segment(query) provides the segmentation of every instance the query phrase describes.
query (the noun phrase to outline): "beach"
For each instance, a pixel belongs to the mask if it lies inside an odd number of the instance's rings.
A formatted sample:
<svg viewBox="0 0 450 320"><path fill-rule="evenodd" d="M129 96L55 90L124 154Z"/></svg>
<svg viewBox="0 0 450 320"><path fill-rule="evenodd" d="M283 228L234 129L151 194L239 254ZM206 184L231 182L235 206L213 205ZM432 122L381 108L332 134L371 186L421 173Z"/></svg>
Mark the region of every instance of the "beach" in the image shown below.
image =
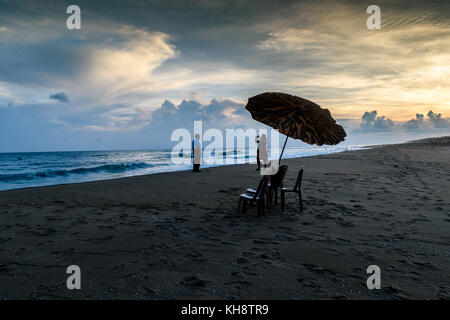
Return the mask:
<svg viewBox="0 0 450 320"><path fill-rule="evenodd" d="M183 171L73 184L6 191L0 192L0 299L450 299L450 136L328 155L282 160L288 167L284 185L293 186L299 169L304 165L304 175L302 187L304 210L300 212L296 195L288 194L284 213L276 205L262 217L257 217L254 206L238 216L236 211L239 196L247 188L257 186L260 176L254 163L202 169L201 173ZM68 290L66 268L75 264L81 268L81 290ZM375 264L381 269L381 290L368 290L366 268Z"/></svg>

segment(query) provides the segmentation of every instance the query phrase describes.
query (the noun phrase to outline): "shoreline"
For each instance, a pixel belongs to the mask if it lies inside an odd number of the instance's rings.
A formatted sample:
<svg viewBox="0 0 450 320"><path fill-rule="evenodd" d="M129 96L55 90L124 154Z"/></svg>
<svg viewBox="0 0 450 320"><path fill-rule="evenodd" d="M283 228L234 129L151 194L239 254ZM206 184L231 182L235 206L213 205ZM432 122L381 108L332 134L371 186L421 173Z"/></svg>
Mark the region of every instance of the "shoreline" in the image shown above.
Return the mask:
<svg viewBox="0 0 450 320"><path fill-rule="evenodd" d="M110 173L110 177L84 178L80 175L79 181L69 182L56 182L47 184L43 182L43 184L32 185L23 187L17 187L6 189L0 189L0 192L15 190L25 190L33 188L56 186L60 186L81 183L119 179L133 177L175 172L190 171L192 165L182 165L182 168L177 168L178 164L172 164L156 166L150 170L157 170L150 172L145 172L142 170L130 171L121 174L117 173ZM289 159L310 157L320 155L332 154L350 151L360 150L370 148L370 146L347 146L346 149L354 149L352 150L340 150L332 152L328 152L328 150L324 150L323 153L310 155L286 157L282 159ZM241 159L233 159L237 163L231 164L204 164L203 168L212 168L225 166L225 167L237 165L253 164L257 163L255 158L255 162L238 163ZM59 178L57 176L50 176L49 179ZM91 168L85 167L86 170L92 169L96 169L96 167ZM74 168L71 170L78 170L81 168ZM292 149L296 150L299 148L294 148ZM68 175L68 178L73 176ZM77 151L73 152L77 154ZM151 163L145 163L151 165Z"/></svg>
<svg viewBox="0 0 450 320"><path fill-rule="evenodd" d="M146 173L139 173L135 174L131 173L127 175L119 177L102 178L83 181L49 184L31 186L0 190L0 193L15 190L27 190L37 188L42 188L56 186L62 186L83 183L87 183L99 181L104 181L128 178L132 177L152 175L176 172L190 171L191 168L176 169L165 171ZM425 142L429 140L446 138L445 136L443 137L434 137L408 141L400 143L368 145L347 146L346 148L355 148L355 150L344 150L316 155L296 156L282 159L297 159L321 156L329 154L336 154L344 152L350 152L374 148L407 144ZM134 151L161 151L159 150L106 150L102 151L89 150L85 151L52 151L53 153L78 152L114 152L121 151L119 152ZM242 164L238 163L232 164L220 164L208 165L203 168L227 167L236 165L255 164L252 162ZM20 154L24 152L13 152L5 154ZM48 153L46 152L28 152L31 153Z"/></svg>
<svg viewBox="0 0 450 320"><path fill-rule="evenodd" d="M182 171L62 185L0 191L0 299L450 299L450 275L448 229L450 225L448 190L450 178L450 137L444 137L376 147L370 149L283 160L289 167L285 180L286 187L294 184L298 170L304 165L303 196L304 212L299 212L297 196L288 194L284 213L276 205L262 217L257 219L255 207L238 216L236 212L239 195L248 187L256 187L260 177L253 164L222 166L204 169L200 174ZM79 265L82 273L82 289L70 291L65 287L68 265ZM368 265L378 265L381 270L381 290L370 290L365 286Z"/></svg>

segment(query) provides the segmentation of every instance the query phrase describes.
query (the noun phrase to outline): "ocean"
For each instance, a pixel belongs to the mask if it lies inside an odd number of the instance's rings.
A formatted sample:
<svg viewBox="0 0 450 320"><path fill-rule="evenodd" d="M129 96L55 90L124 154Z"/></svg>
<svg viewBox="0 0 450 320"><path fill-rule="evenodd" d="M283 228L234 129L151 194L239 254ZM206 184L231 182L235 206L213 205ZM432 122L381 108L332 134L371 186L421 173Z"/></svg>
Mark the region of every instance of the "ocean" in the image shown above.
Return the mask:
<svg viewBox="0 0 450 320"><path fill-rule="evenodd" d="M6 153L0 153L0 191L6 190L92 181L158 173L185 170L191 170L190 159L185 163L175 164L172 160L172 154L170 150L133 150L131 151L88 151L54 152ZM232 150L204 156L202 167L209 167L223 165L227 162L237 163L256 163L256 151L240 151ZM303 157L362 149L360 146L327 146L325 147L288 148L284 152L283 158Z"/></svg>

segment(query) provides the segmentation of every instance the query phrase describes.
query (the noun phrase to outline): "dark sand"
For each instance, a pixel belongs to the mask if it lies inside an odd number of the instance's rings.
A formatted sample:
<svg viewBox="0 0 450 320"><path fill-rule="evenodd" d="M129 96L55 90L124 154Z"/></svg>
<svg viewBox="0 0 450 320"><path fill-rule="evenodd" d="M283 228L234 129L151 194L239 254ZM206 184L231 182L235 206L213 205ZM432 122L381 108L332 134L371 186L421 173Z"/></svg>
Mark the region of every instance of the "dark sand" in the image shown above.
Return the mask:
<svg viewBox="0 0 450 320"><path fill-rule="evenodd" d="M288 194L286 211L282 214L278 206L262 218L257 218L254 207L238 218L236 211L239 194L247 187L256 187L260 178L253 165L244 165L203 169L203 173L179 172L69 185L0 192L0 298L27 299L93 298L106 299L186 299L396 299L400 298L427 299L450 299L450 137L406 144L378 147L368 150L289 160L286 185L293 184L300 165L305 164L303 189L305 210L300 214L296 196ZM82 272L82 289L70 291L66 288L66 267L73 264L80 265ZM366 268L373 263L381 268L382 290L368 290L366 286Z"/></svg>

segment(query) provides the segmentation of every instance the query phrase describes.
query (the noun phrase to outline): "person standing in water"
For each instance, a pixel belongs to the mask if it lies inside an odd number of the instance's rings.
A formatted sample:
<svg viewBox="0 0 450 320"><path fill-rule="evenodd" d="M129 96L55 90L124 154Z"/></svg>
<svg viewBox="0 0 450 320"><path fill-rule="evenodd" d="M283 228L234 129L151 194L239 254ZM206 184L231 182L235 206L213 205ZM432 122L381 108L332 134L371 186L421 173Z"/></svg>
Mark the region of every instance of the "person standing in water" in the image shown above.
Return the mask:
<svg viewBox="0 0 450 320"><path fill-rule="evenodd" d="M264 167L269 164L268 163L267 143L267 138L265 134L262 134L261 138L259 142L258 147L259 156L260 160L258 161L262 162L263 167Z"/></svg>
<svg viewBox="0 0 450 320"><path fill-rule="evenodd" d="M200 171L201 157L201 151L200 136L199 134L195 134L195 138L192 142L193 155L193 172L202 172Z"/></svg>
<svg viewBox="0 0 450 320"><path fill-rule="evenodd" d="M258 134L255 139L255 141L257 145L257 166L258 166L256 170L260 170L260 153L259 149L260 137Z"/></svg>

